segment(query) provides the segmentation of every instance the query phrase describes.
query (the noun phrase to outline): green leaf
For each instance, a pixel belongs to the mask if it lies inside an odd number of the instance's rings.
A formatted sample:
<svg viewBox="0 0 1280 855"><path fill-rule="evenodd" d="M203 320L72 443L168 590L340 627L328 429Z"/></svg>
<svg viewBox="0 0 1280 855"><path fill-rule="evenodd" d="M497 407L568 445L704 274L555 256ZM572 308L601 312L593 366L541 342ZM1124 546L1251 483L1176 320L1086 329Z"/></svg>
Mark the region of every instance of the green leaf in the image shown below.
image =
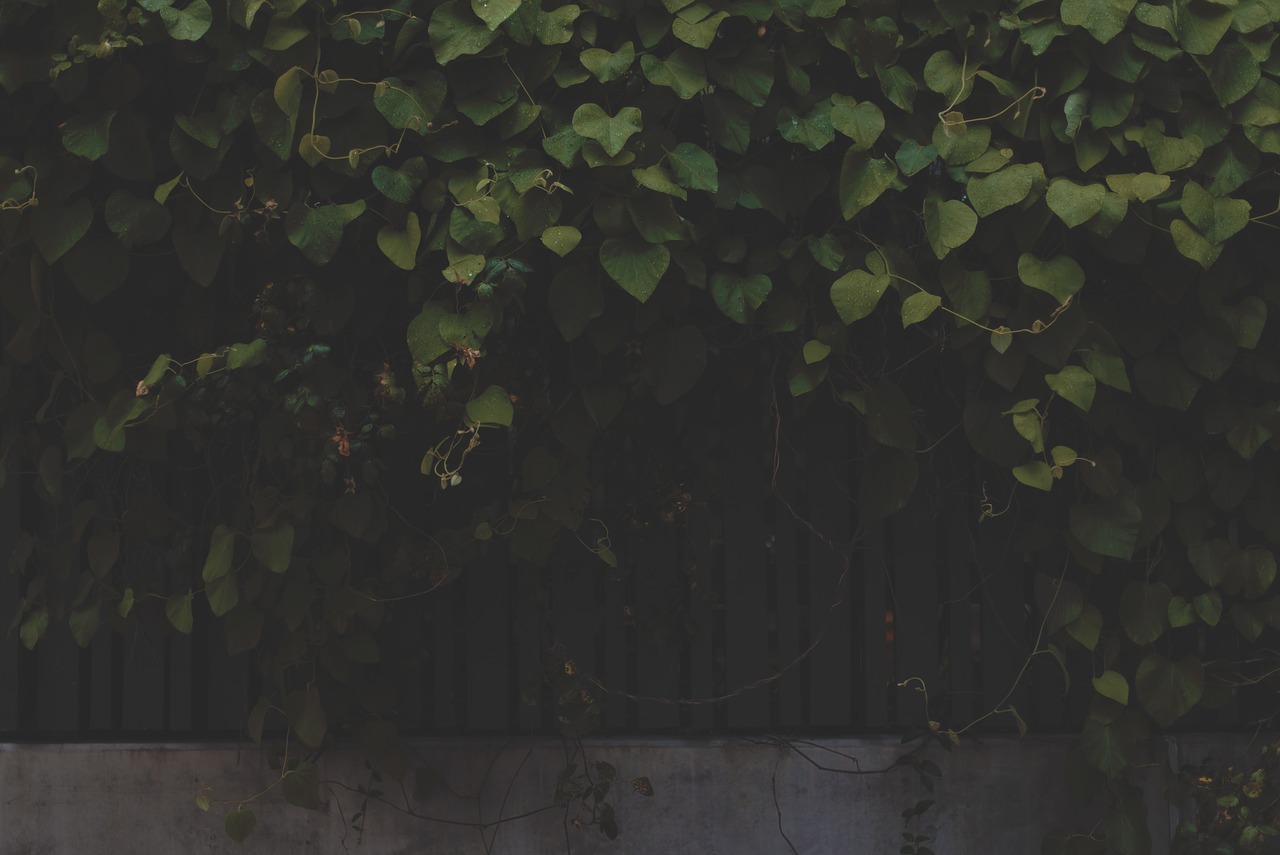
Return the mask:
<svg viewBox="0 0 1280 855"><path fill-rule="evenodd" d="M202 572L202 580L207 583L211 582L227 574L231 567L234 551L235 536L233 531L226 526L220 524L214 528L211 538L209 551Z"/></svg>
<svg viewBox="0 0 1280 855"><path fill-rule="evenodd" d="M425 365L435 361L439 357L452 350L452 346L443 337L441 331L441 323L448 311L438 304L428 303L418 315L409 323L406 339L411 354L415 362Z"/></svg>
<svg viewBox="0 0 1280 855"><path fill-rule="evenodd" d="M282 574L287 571L292 561L295 528L291 523L284 521L273 524L267 528L261 528L254 531L251 538L251 550L255 559L273 573Z"/></svg>
<svg viewBox="0 0 1280 855"><path fill-rule="evenodd" d="M1181 205L1182 212L1208 242L1215 245L1220 244L1243 229L1248 224L1251 207L1247 201L1227 198L1215 198L1195 182L1189 181L1184 186Z"/></svg>
<svg viewBox="0 0 1280 855"><path fill-rule="evenodd" d="M283 52L309 36L310 32L304 24L291 14L282 14L278 12L270 18L263 39L262 45L266 50Z"/></svg>
<svg viewBox="0 0 1280 855"><path fill-rule="evenodd" d="M1048 261L1044 261L1029 253L1025 253L1020 256L1018 263L1018 275L1022 282L1028 286L1048 293L1061 303L1079 291L1085 280L1084 271L1074 259L1065 255L1056 256Z"/></svg>
<svg viewBox="0 0 1280 855"><path fill-rule="evenodd" d="M1026 199L1036 184L1044 180L1044 169L1039 163L1031 164L1011 164L988 175L970 177L966 188L970 203L978 216L985 217L1005 208L1019 203Z"/></svg>
<svg viewBox="0 0 1280 855"><path fill-rule="evenodd" d="M1099 184L1078 185L1066 179L1054 179L1050 184L1045 197L1048 206L1070 229L1078 226L1093 218L1102 209L1106 195L1106 188Z"/></svg>
<svg viewBox="0 0 1280 855"><path fill-rule="evenodd" d="M327 732L327 718L315 683L306 687L301 706L291 718L291 723L297 736L306 745L314 749L319 748Z"/></svg>
<svg viewBox="0 0 1280 855"><path fill-rule="evenodd" d="M289 241L303 253L308 259L317 264L328 264L336 254L340 246L345 227L365 211L365 203L362 199L347 204L312 207L298 201L291 205L285 220L285 231Z"/></svg>
<svg viewBox="0 0 1280 855"><path fill-rule="evenodd" d="M1223 603L1220 593L1214 589L1195 596L1193 603L1196 613L1204 623L1210 626L1216 626L1220 620L1223 608Z"/></svg>
<svg viewBox="0 0 1280 855"><path fill-rule="evenodd" d="M1072 26L1080 26L1087 30L1097 41L1104 44L1109 42L1123 31L1136 0L1063 0L1060 12L1062 22Z"/></svg>
<svg viewBox="0 0 1280 855"><path fill-rule="evenodd" d="M189 592L185 595L172 595L166 600L165 613L171 625L179 632L185 634L191 633L193 625L192 603L193 593Z"/></svg>
<svg viewBox="0 0 1280 855"><path fill-rule="evenodd" d="M42 200L30 215L30 234L38 250L47 263L53 264L79 242L88 231L93 220L93 208L87 199L80 199L68 205L59 204L54 200Z"/></svg>
<svg viewBox="0 0 1280 855"><path fill-rule="evenodd" d="M968 205L958 200L949 200L943 201L931 195L924 203L924 221L926 233L931 247L936 257L941 260L953 249L966 243L973 236L978 220L978 215Z"/></svg>
<svg viewBox="0 0 1280 855"><path fill-rule="evenodd" d="M903 328L924 321L941 305L941 298L937 295L926 292L918 292L911 295L904 300L901 307L901 320Z"/></svg>
<svg viewBox="0 0 1280 855"><path fill-rule="evenodd" d="M472 423L482 425L495 425L510 427L514 416L514 409L508 393L500 386L490 385L480 394L466 404L466 416Z"/></svg>
<svg viewBox="0 0 1280 855"><path fill-rule="evenodd" d="M82 648L88 647L97 630L102 625L101 614L101 601L96 599L74 607L69 614L69 625L71 633L78 646Z"/></svg>
<svg viewBox="0 0 1280 855"><path fill-rule="evenodd" d="M1124 719L1109 723L1105 723L1095 718L1090 718L1086 720L1080 740L1080 748L1087 762L1109 778L1118 778L1128 766L1128 761L1136 746L1136 740L1130 727Z"/></svg>
<svg viewBox="0 0 1280 855"><path fill-rule="evenodd" d="M580 242L582 237L581 233L577 228L570 226L553 226L543 231L540 239L544 245L559 256L563 257L573 250Z"/></svg>
<svg viewBox="0 0 1280 855"><path fill-rule="evenodd" d="M1070 531L1085 548L1099 555L1115 557L1125 560L1131 559L1142 521L1140 508L1132 498L1118 496L1111 499L1093 503L1075 502L1069 512Z"/></svg>
<svg viewBox="0 0 1280 855"><path fill-rule="evenodd" d="M1012 471L1015 479L1024 484L1047 492L1051 490L1054 478L1050 466L1044 461L1037 460L1015 467Z"/></svg>
<svg viewBox="0 0 1280 855"><path fill-rule="evenodd" d="M49 610L42 605L33 609L22 622L19 628L19 636L22 644L28 650L32 650L47 630L49 622Z"/></svg>
<svg viewBox="0 0 1280 855"><path fill-rule="evenodd" d="M672 180L672 178L663 167L655 165L639 169L633 169L632 174L638 184L649 189L684 200L687 200L687 191Z"/></svg>
<svg viewBox="0 0 1280 855"><path fill-rule="evenodd" d="M1068 366L1058 373L1045 375L1045 382L1055 393L1087 413L1091 408L1096 391L1096 380L1088 371L1078 366Z"/></svg>
<svg viewBox="0 0 1280 855"><path fill-rule="evenodd" d="M609 83L620 78L629 70L635 59L635 49L632 41L626 41L614 53L598 48L590 48L581 52L579 60L585 68L593 74L600 83Z"/></svg>
<svg viewBox="0 0 1280 855"><path fill-rule="evenodd" d="M216 579L205 586L205 593L214 616L221 617L225 615L238 604L240 597L237 579L235 574L227 574Z"/></svg>
<svg viewBox="0 0 1280 855"><path fill-rule="evenodd" d="M273 98L278 108L291 119L296 119L301 106L303 71L302 67L294 65L277 77L272 92Z"/></svg>
<svg viewBox="0 0 1280 855"><path fill-rule="evenodd" d="M635 107L622 107L615 116L610 116L598 104L588 103L578 107L573 114L572 125L574 129L581 137L597 141L608 156L615 157L620 154L629 139L643 128L641 111Z"/></svg>
<svg viewBox="0 0 1280 855"><path fill-rule="evenodd" d="M777 128L783 139L797 145L802 145L812 151L817 151L834 141L835 135L830 116L830 106L821 104L802 116L785 107L779 110Z"/></svg>
<svg viewBox="0 0 1280 855"><path fill-rule="evenodd" d="M703 4L695 4L681 13L672 21L671 30L673 35L678 39L695 48L704 50L710 47L720 24L723 20L729 17L729 13L723 11L714 13L698 19L684 16L687 10Z"/></svg>
<svg viewBox="0 0 1280 855"><path fill-rule="evenodd" d="M1194 261L1207 269L1215 263L1221 253L1221 247L1213 244L1197 231L1186 220L1176 219L1170 223L1170 231L1175 248L1184 256Z"/></svg>
<svg viewBox="0 0 1280 855"><path fill-rule="evenodd" d="M471 10L471 4L462 0L451 0L436 7L431 14L427 30L430 44L440 65L446 65L459 57L477 54L489 46L497 36L497 32L475 17Z"/></svg>
<svg viewBox="0 0 1280 855"><path fill-rule="evenodd" d="M599 251L601 263L608 275L622 288L642 303L646 302L653 293L670 263L670 252L663 244L653 245L635 237L611 237L604 240Z"/></svg>
<svg viewBox="0 0 1280 855"><path fill-rule="evenodd" d="M172 217L168 209L148 197L137 197L125 191L117 190L107 199L104 214L107 225L119 238L127 249L152 243L165 236L169 229Z"/></svg>
<svg viewBox="0 0 1280 855"><path fill-rule="evenodd" d="M392 128L396 130L407 129L421 135L427 134L432 121L444 102L447 89L447 80L436 71L428 71L415 80L389 77L375 88L374 106ZM400 168L419 170L424 168L413 161L420 159L412 158Z"/></svg>
<svg viewBox="0 0 1280 855"><path fill-rule="evenodd" d="M824 343L815 339L811 339L804 344L802 351L802 356L806 364L811 365L825 360L831 351L831 347Z"/></svg>
<svg viewBox="0 0 1280 855"><path fill-rule="evenodd" d="M751 121L754 111L746 101L730 92L719 91L706 96L702 99L707 121L708 129L716 143L728 150L740 154L745 154L749 146L751 137Z"/></svg>
<svg viewBox="0 0 1280 855"><path fill-rule="evenodd" d="M1211 88L1222 106L1234 104L1254 90L1261 78L1261 70L1258 59L1250 48L1236 40L1215 51L1204 61L1199 62L1208 77Z"/></svg>
<svg viewBox="0 0 1280 855"><path fill-rule="evenodd" d="M683 187L715 193L719 186L718 168L714 159L704 150L693 143L683 142L667 153L671 166L675 181Z"/></svg>
<svg viewBox="0 0 1280 855"><path fill-rule="evenodd" d="M1169 175L1150 173L1140 173L1136 174L1116 174L1107 176L1106 181L1112 191L1130 200L1146 202L1166 192L1171 185L1172 181Z"/></svg>
<svg viewBox="0 0 1280 855"><path fill-rule="evenodd" d="M685 46L677 49L665 58L650 54L642 55L640 62L642 72L647 80L655 86L668 88L682 100L690 100L707 89L707 78L703 58L695 51Z"/></svg>
<svg viewBox="0 0 1280 855"><path fill-rule="evenodd" d="M384 165L379 165L374 168L371 174L372 183L382 194L392 200L406 205L410 203L421 184L425 173L424 161L420 158L412 158L398 169L393 169Z"/></svg>
<svg viewBox="0 0 1280 855"><path fill-rule="evenodd" d="M289 804L309 810L319 810L321 806L319 787L319 769L310 761L302 761L294 768L284 773L281 778L282 795Z"/></svg>
<svg viewBox="0 0 1280 855"><path fill-rule="evenodd" d="M500 24L516 12L521 4L521 0L471 0L472 11L487 25L490 30L496 30Z"/></svg>
<svg viewBox="0 0 1280 855"><path fill-rule="evenodd" d="M1168 610L1172 597L1170 589L1162 583L1149 584L1139 581L1131 581L1125 588L1120 598L1119 614L1122 627L1130 639L1136 644L1142 645L1149 644L1160 638L1167 626Z"/></svg>
<svg viewBox="0 0 1280 855"><path fill-rule="evenodd" d="M227 814L224 820L224 830L228 837L237 843L243 842L253 831L256 825L256 816L249 808L240 807Z"/></svg>
<svg viewBox="0 0 1280 855"><path fill-rule="evenodd" d="M1092 678L1092 685L1097 693L1122 705L1128 705L1130 689L1128 682L1118 671L1106 670L1098 677Z"/></svg>
<svg viewBox="0 0 1280 855"><path fill-rule="evenodd" d="M183 10L177 10L170 6L166 6L160 9L160 16L170 37L176 40L195 42L200 40L210 29L213 19L212 9L206 0L192 0Z"/></svg>
<svg viewBox="0 0 1280 855"><path fill-rule="evenodd" d="M1073 621L1065 627L1067 633L1088 650L1095 650L1103 627L1103 620L1100 610L1092 604L1084 604L1080 615Z"/></svg>
<svg viewBox="0 0 1280 855"><path fill-rule="evenodd" d="M1138 666L1135 676L1135 689L1138 698L1143 707L1161 727L1167 727L1198 704L1203 694L1205 675L1204 668L1197 656L1191 654L1175 663L1158 653L1150 653Z"/></svg>
<svg viewBox="0 0 1280 855"><path fill-rule="evenodd" d="M1065 446L1056 446L1049 450L1051 458L1055 466L1064 467L1071 465L1076 462L1078 456L1075 450Z"/></svg>
<svg viewBox="0 0 1280 855"><path fill-rule="evenodd" d="M725 316L741 324L747 324L753 320L755 313L764 303L772 288L772 283L769 277L762 274L748 275L744 276L730 271L718 271L711 276L711 293L717 306Z"/></svg>
<svg viewBox="0 0 1280 855"><path fill-rule="evenodd" d="M62 139L63 147L69 152L92 161L98 160L108 152L110 128L116 111L107 111L96 115L77 114L66 121Z"/></svg>
<svg viewBox="0 0 1280 855"><path fill-rule="evenodd" d="M603 296L595 278L584 276L567 268L553 279L548 294L548 303L552 318L566 341L573 341L585 331L589 323L603 313L604 307Z"/></svg>
<svg viewBox="0 0 1280 855"><path fill-rule="evenodd" d="M831 96L832 106L830 114L830 121L834 130L852 139L851 149L857 151L868 151L880 137L886 126L884 114L877 105L869 101L858 102L850 96L836 94Z"/></svg>
<svg viewBox="0 0 1280 855"><path fill-rule="evenodd" d="M237 343L230 346L227 353L227 367L232 370L256 366L262 363L266 353L267 343L264 339L256 339L251 342L245 343Z"/></svg>
<svg viewBox="0 0 1280 855"><path fill-rule="evenodd" d="M417 253L421 240L421 233L417 213L407 212L405 230L394 229L391 225L382 226L377 235L377 246L391 262L403 270L413 270L416 266Z"/></svg>
<svg viewBox="0 0 1280 855"><path fill-rule="evenodd" d="M917 445L917 434L913 425L914 413L905 393L892 383L882 380L866 394L860 411L866 418L869 434L879 444L899 449L905 452L915 452Z"/></svg>
<svg viewBox="0 0 1280 855"><path fill-rule="evenodd" d="M875 158L851 150L844 157L840 174L838 190L842 214L846 220L851 219L878 199L893 183L897 176L897 169L894 163L886 157Z"/></svg>
<svg viewBox="0 0 1280 855"><path fill-rule="evenodd" d="M1179 628L1195 624L1196 616L1193 605L1181 595L1176 595L1171 599L1168 609L1167 617L1171 628Z"/></svg>

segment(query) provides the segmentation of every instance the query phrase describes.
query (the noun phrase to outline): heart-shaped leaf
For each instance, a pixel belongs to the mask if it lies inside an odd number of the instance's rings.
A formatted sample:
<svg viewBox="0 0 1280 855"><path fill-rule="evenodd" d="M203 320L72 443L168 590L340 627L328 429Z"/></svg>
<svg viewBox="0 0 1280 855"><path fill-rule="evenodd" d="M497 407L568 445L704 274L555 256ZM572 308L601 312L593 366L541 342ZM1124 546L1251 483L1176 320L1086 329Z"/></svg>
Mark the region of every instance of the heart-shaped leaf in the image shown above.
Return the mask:
<svg viewBox="0 0 1280 855"><path fill-rule="evenodd" d="M80 199L68 205L58 204L52 200L44 201L31 213L30 232L33 241L47 263L52 264L64 255L84 237L93 221L93 208L87 200Z"/></svg>
<svg viewBox="0 0 1280 855"><path fill-rule="evenodd" d="M514 411L508 392L500 386L492 385L467 403L466 412L468 419L475 424L496 425L511 427Z"/></svg>
<svg viewBox="0 0 1280 855"><path fill-rule="evenodd" d="M1049 186L1044 199L1049 207L1070 229L1078 226L1093 218L1102 209L1106 196L1106 188L1099 184L1078 185L1068 179L1055 179Z"/></svg>
<svg viewBox="0 0 1280 855"><path fill-rule="evenodd" d="M666 246L650 244L636 237L609 237L602 243L599 253L602 266L611 278L626 291L642 303L649 299L670 263L670 253Z"/></svg>
<svg viewBox="0 0 1280 855"><path fill-rule="evenodd" d="M418 215L410 211L406 217L405 229L401 230L388 225L381 228L377 236L378 247L389 260L398 267L404 270L414 270L421 237Z"/></svg>
<svg viewBox="0 0 1280 855"><path fill-rule="evenodd" d="M1028 253L1024 253L1018 260L1018 275L1022 282L1028 286L1048 293L1061 303L1079 291L1084 284L1085 278L1084 271L1074 259L1065 255L1059 255L1047 261L1042 260Z"/></svg>
<svg viewBox="0 0 1280 855"><path fill-rule="evenodd" d="M362 199L348 204L311 207L298 201L291 206L285 219L285 230L289 241L309 259L317 264L327 264L334 257L340 245L345 227L364 211L366 205Z"/></svg>
<svg viewBox="0 0 1280 855"><path fill-rule="evenodd" d="M572 123L575 132L587 139L595 140L610 157L618 156L629 139L642 130L642 113L637 107L622 107L615 116L609 116L602 107L593 103L587 103L578 107L573 114Z"/></svg>
<svg viewBox="0 0 1280 855"><path fill-rule="evenodd" d="M931 247L936 257L942 259L953 249L966 243L973 236L979 218L975 211L963 202L958 200L941 200L936 197L929 197L924 203L924 221L926 233Z"/></svg>
<svg viewBox="0 0 1280 855"><path fill-rule="evenodd" d="M762 274L746 275L725 271L718 271L711 276L711 293L716 304L725 315L740 324L750 323L754 317L755 311L763 305L772 288L772 283L769 277Z"/></svg>
<svg viewBox="0 0 1280 855"><path fill-rule="evenodd" d="M1068 366L1056 374L1045 375L1045 382L1056 393L1082 410L1088 412L1091 407L1096 391L1096 380L1088 371L1078 366Z"/></svg>
<svg viewBox="0 0 1280 855"><path fill-rule="evenodd" d="M841 320L847 324L851 324L870 315L890 284L890 277L884 274L875 275L865 270L855 269L836 280L831 286L830 297Z"/></svg>
<svg viewBox="0 0 1280 855"><path fill-rule="evenodd" d="M1135 689L1138 698L1143 707L1161 727L1168 727L1198 704L1203 696L1205 673L1201 660L1193 654L1174 663L1159 653L1150 653L1138 666L1135 676Z"/></svg>

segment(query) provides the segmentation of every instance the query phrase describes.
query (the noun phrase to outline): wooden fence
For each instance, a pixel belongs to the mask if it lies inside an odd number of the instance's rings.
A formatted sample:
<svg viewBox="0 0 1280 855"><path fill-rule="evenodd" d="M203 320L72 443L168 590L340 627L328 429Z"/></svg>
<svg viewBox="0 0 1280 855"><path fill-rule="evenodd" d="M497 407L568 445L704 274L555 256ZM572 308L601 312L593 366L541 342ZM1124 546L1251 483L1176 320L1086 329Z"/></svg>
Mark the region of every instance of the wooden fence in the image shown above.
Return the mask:
<svg viewBox="0 0 1280 855"><path fill-rule="evenodd" d="M666 448L662 437L622 462L614 508L626 508L631 489L657 512L613 521L610 536L624 572L618 572L571 538L559 544L546 571L506 559L506 546L496 539L488 556L427 597L401 604L384 630L395 645L413 652L399 707L402 725L417 734L554 732L556 708L543 681L544 653L551 648L607 688L602 720L606 733L687 733L762 731L861 734L923 727L931 719L956 728L1001 704L1013 706L1034 731L1077 728L1087 708L1092 662L1085 651L1070 652L1066 663L1078 690L1064 697L1064 672L1050 656L1029 658L1041 620L1032 592L1036 573L1059 574L1065 553L1022 543L1017 535L1036 510L1016 500L1004 516L978 521L984 494L1001 508L1012 490L1008 477L975 462L961 431L939 431L921 461L919 485L908 505L886 521L860 525L855 497L870 442L860 418L834 405L818 404L796 419L786 399L776 420L761 411L757 390L725 396L716 422L689 429ZM239 734L257 696L256 677L248 656L232 658L198 597L196 629L189 637L146 628L126 638L104 629L82 650L63 627L53 629L33 653L20 648L14 632L0 648L0 739L204 738ZM40 520L28 477L11 477L0 501L0 544L14 544L20 522L28 528ZM0 572L0 612L8 621L22 596L17 575ZM1220 727L1242 720L1234 707L1197 723ZM685 461L660 478L651 473L657 459ZM1001 714L985 726L1013 730L1014 718ZM678 703L728 695L723 703Z"/></svg>

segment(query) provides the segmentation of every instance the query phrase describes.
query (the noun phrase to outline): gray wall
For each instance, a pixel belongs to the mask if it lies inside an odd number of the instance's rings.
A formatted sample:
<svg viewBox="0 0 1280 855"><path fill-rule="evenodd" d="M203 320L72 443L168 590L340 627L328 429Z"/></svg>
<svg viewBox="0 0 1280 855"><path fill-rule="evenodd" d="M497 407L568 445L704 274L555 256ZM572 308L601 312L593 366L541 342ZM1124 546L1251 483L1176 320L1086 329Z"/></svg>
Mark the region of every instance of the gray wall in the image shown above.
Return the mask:
<svg viewBox="0 0 1280 855"><path fill-rule="evenodd" d="M372 807L362 838L342 821L359 809L359 795L331 787L325 793L326 808L317 814L288 806L275 790L252 804L259 818L256 832L239 848L223 834L222 820L231 803L201 813L194 802L202 791L214 800L234 801L260 791L275 778L262 751L253 746L133 744L0 744L0 851L7 855L242 852L247 853L556 853L791 853L812 853L897 853L902 844L900 811L927 796L912 773L902 768L885 774L845 774L856 766L868 771L890 765L903 749L896 739L830 739L782 744L744 740L695 741L633 738L590 742L587 759L612 762L624 779L647 774L657 792L644 799L623 779L613 800L622 836L611 844L594 828L567 828L563 810L549 810L482 832L466 826L406 817L385 806ZM950 753L935 751L924 754L942 768L934 806L916 831L931 834L936 853L1036 853L1045 830L1089 818L1065 793L1062 762L1069 740L986 738ZM417 809L436 818L474 824L519 815L550 804L557 774L566 764L564 747L559 741L454 739L414 742L415 747L439 772L443 782ZM1247 737L1185 736L1162 744L1174 762L1197 762L1209 752L1228 759L1247 746ZM1155 852L1167 852L1171 812L1161 799L1162 779L1158 763L1144 772ZM359 755L333 751L320 761L322 776L355 785L368 780Z"/></svg>

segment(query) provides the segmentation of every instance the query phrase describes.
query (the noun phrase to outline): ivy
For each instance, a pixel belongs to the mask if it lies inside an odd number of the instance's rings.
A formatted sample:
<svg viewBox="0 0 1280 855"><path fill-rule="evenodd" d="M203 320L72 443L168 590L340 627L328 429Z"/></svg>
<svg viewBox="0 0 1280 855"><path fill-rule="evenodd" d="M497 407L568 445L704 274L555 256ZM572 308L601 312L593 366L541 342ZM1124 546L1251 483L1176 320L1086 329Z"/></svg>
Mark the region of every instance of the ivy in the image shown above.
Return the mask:
<svg viewBox="0 0 1280 855"><path fill-rule="evenodd" d="M25 536L12 563L30 589L12 623L27 648L64 624L83 646L105 625L125 633L150 616L186 633L206 608L225 625L230 650L256 652L268 676L255 732L281 726L317 750L348 722L383 714L343 703L352 680L395 673L379 600L426 595L422 585L500 536L522 557L547 557L557 541L585 544L612 568L628 561L584 509L609 506L598 463L646 423L706 423L742 372L763 368L802 421L827 397L857 413L873 446L858 466L857 520L870 525L906 507L918 483L933 483L945 421L989 467L974 516L988 521L1015 504L1066 570L1045 601L1043 648L1091 658L1095 701L1077 754L1115 806L1098 828L1116 852L1142 848L1125 774L1141 740L1250 680L1275 685L1265 654L1275 630L1280 352L1267 331L1280 295L1268 275L1280 189L1280 71L1271 50L1280 16L1271 5L1074 0L1052 5L662 2L623 4L470 0L354 10L315 0L72 3L12 3L0 13L0 95L10 120L0 130L0 294L6 340L0 363L0 482L22 472L77 530ZM505 432L519 506L459 489L489 441ZM170 583L140 576L122 559L139 539L173 559ZM418 478L440 512L408 524L389 486ZM157 488L118 496L113 485L170 478L207 502L169 505ZM311 770L286 763L284 790L310 805ZM910 371L956 379L952 396L928 393ZM243 840L255 816L237 805L225 830ZM83 580L65 583L66 547L83 554ZM1237 650L1237 661L1177 656L1184 649Z"/></svg>

